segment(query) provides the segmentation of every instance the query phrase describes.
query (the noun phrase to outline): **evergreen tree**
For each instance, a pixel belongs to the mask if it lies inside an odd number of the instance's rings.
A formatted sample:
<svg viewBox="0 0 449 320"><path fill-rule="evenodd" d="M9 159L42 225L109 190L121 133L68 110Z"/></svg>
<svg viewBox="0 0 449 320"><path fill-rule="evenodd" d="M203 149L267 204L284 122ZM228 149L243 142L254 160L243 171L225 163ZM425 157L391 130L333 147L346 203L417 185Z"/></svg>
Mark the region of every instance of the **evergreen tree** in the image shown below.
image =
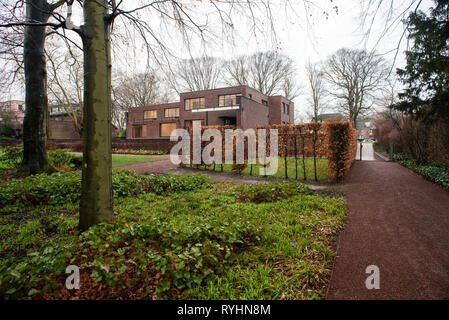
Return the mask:
<svg viewBox="0 0 449 320"><path fill-rule="evenodd" d="M440 1L435 1L435 7L431 9L429 16L420 11L411 13L407 21L407 25L410 33L408 37L412 45L411 50L406 51L407 65L404 69L398 69L397 72L401 80L406 86L405 91L399 94L400 102L392 106L394 109L413 114L416 118L425 120L427 122L433 122L439 120L449 120L449 0L442 0Z"/></svg>

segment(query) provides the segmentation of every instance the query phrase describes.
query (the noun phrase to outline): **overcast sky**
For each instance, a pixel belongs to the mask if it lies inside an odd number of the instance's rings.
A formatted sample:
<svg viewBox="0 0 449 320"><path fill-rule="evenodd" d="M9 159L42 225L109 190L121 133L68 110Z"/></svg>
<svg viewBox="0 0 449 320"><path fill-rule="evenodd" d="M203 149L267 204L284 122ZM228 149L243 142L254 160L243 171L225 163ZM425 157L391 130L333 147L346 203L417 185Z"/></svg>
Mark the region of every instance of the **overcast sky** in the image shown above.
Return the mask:
<svg viewBox="0 0 449 320"><path fill-rule="evenodd" d="M315 0L313 6L306 6L304 0L290 0L286 6L284 1L270 0L272 17L267 17L265 7L254 11L255 21L249 18L249 10L242 14L237 8L229 13L233 26L223 31L223 24L219 22L216 9L206 1L181 1L186 3L185 9L189 11L198 24L207 25L207 29L213 33L206 34L206 41L201 41L195 36L191 37L189 45L181 38L175 28L163 25L158 13L141 13L141 18L156 30L174 55L180 58L187 58L204 54L229 59L241 54L250 54L258 51L276 50L294 59L297 67L297 82L306 84L304 66L309 59L313 62L321 61L340 48L355 48L371 50L376 49L377 53L385 54L384 58L393 63L396 49L405 27L399 21L390 28L385 36L381 37L391 0L385 0L376 17L369 38L363 35L370 22L365 23L365 30L362 29L360 14L362 10L361 1L368 4L369 0ZM143 71L146 63L145 49L140 38L130 30L125 39L128 43L127 51L114 55L114 70L125 70L129 73ZM395 0L394 16L399 18L413 0ZM296 111L304 114L307 108L306 103L307 94L295 99ZM405 38L400 48L395 67L403 67L405 63L404 51L406 47ZM74 8L74 22L79 25L82 21L81 9ZM124 0L125 8L133 8L141 0ZM115 32L121 34L128 24L117 22ZM432 4L432 0L424 0L420 8L425 11ZM160 63L151 56L150 64L154 66ZM254 35L252 31L255 26L258 30ZM20 98L20 92L15 97Z"/></svg>
<svg viewBox="0 0 449 320"><path fill-rule="evenodd" d="M372 24L372 28L368 38L365 33L370 23L372 16L362 25L361 14L364 10L363 5L371 2L375 4L380 1L354 0L315 0L313 6L305 6L303 0L294 0L287 2L279 0L270 2L272 16L267 18L265 8L255 11L257 32L251 32L254 25L252 19L247 19L248 15L239 16L237 10L230 13L234 32L230 33L223 33L215 9L206 3L195 1L187 8L197 14L196 19L202 23L208 23L209 29L214 32L214 36L205 42L196 41L194 36L188 46L178 37L173 35L177 33L171 28L166 42L170 48L178 57L187 58L204 54L229 59L241 54L250 54L258 51L271 50L276 50L294 59L297 67L297 82L306 85L305 71L304 67L307 61L320 62L340 48L356 48L376 51L392 64L395 59L396 51L405 27L400 20L413 2L412 0L394 1L393 17L397 18L396 22L385 22L390 8L391 0L384 0ZM304 88L305 94L295 99L296 112L305 114L307 107L307 88ZM397 56L394 68L403 67L405 63L404 51L408 42L404 37ZM142 64L143 55L136 54L130 67L138 69ZM426 11L433 2L429 0L422 2L420 8ZM158 26L158 19L152 16L153 25ZM386 32L385 26L391 26ZM124 62L118 62L119 66ZM272 26L269 21L273 22Z"/></svg>

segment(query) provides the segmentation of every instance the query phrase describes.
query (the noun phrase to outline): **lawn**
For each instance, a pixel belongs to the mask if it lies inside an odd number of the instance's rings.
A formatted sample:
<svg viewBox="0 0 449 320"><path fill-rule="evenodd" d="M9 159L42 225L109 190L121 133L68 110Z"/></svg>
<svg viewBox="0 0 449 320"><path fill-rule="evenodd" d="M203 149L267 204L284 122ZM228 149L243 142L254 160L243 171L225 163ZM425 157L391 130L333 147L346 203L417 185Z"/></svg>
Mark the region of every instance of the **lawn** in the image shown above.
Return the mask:
<svg viewBox="0 0 449 320"><path fill-rule="evenodd" d="M113 177L115 222L93 227L82 234L77 232L80 172L57 173L49 177L43 175L0 184L0 297L24 299L36 298L125 299L318 299L324 298L335 254L333 242L345 219L346 205L343 199L326 197L299 183L275 183L247 186L229 183L212 184L208 178L200 175L138 177L130 171L116 170ZM64 288L67 265L79 266L81 274L81 288L72 292Z"/></svg>
<svg viewBox="0 0 449 320"><path fill-rule="evenodd" d="M8 151L0 150L0 170L2 170L18 168L20 164L22 155L22 151L21 147L9 147L9 148L4 149ZM67 170L71 168L70 163L71 159L77 157L81 156L81 154L72 154L65 151L67 150L52 150L47 152L49 158L53 165L57 167L58 169ZM146 156L120 155L112 155L112 167L118 167L133 164L147 162L152 162L162 160L159 158Z"/></svg>
<svg viewBox="0 0 449 320"><path fill-rule="evenodd" d="M146 156L132 156L116 155L112 155L112 166L115 167L123 166L133 164L147 162L152 162L161 160L161 158L157 158Z"/></svg>
<svg viewBox="0 0 449 320"><path fill-rule="evenodd" d="M304 174L302 158L298 158L297 161L298 175L298 179L311 181L315 179L314 172L314 158L306 158L305 161L305 180L304 178ZM317 177L318 181L324 181L322 182L330 181L329 172L327 164L327 159L317 159ZM296 179L296 162L295 158L287 158L287 172L288 178ZM280 177L285 178L285 158L278 158L278 169L274 177ZM252 175L259 175L259 169L262 169L263 174L263 166L259 164L256 165L253 165L252 171ZM223 172L232 172L232 164L223 164ZM251 168L249 164L242 172L243 174L250 175L251 173ZM215 171L221 172L221 165L215 165ZM206 168L209 170L214 170L214 166L212 165Z"/></svg>

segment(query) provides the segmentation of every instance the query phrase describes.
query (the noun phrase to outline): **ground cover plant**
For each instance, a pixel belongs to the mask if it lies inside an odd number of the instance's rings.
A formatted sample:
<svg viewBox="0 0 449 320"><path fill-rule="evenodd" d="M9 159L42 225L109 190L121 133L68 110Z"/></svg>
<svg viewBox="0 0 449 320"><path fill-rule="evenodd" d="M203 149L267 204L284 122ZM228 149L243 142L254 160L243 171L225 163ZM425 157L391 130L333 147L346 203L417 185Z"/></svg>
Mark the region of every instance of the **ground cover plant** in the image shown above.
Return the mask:
<svg viewBox="0 0 449 320"><path fill-rule="evenodd" d="M442 186L447 189L449 189L449 167L446 165L441 165L429 163L425 164L420 164L415 160L403 154L393 154L393 160L416 172L421 175L425 178Z"/></svg>
<svg viewBox="0 0 449 320"><path fill-rule="evenodd" d="M160 175L138 176L127 170L114 170L114 222L100 224L81 234L77 232L78 212L79 172L56 173L50 176L36 176L1 183L0 236L0 297L7 299L67 298L82 299L102 298L107 299L178 299L314 299L323 298L334 255L332 243L345 218L346 206L343 199L319 196L303 184L295 183L245 186L229 183L212 184L204 175L164 176ZM70 291L65 288L65 270L68 265L79 265L81 276L80 289ZM29 195L45 194L46 189L52 189L36 203Z"/></svg>

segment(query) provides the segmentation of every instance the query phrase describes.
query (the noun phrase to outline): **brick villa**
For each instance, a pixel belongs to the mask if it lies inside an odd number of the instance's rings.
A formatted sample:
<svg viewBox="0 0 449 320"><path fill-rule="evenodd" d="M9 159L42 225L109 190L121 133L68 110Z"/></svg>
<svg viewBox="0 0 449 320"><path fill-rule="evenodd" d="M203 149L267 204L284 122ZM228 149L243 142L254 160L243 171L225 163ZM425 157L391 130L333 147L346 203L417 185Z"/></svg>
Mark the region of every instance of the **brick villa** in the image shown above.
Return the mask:
<svg viewBox="0 0 449 320"><path fill-rule="evenodd" d="M198 125L233 125L244 130L257 125L284 124L294 123L294 103L282 96L267 96L247 86L236 86L209 90L181 93L179 102L131 108L127 114L126 139L167 139L175 128L191 128Z"/></svg>

